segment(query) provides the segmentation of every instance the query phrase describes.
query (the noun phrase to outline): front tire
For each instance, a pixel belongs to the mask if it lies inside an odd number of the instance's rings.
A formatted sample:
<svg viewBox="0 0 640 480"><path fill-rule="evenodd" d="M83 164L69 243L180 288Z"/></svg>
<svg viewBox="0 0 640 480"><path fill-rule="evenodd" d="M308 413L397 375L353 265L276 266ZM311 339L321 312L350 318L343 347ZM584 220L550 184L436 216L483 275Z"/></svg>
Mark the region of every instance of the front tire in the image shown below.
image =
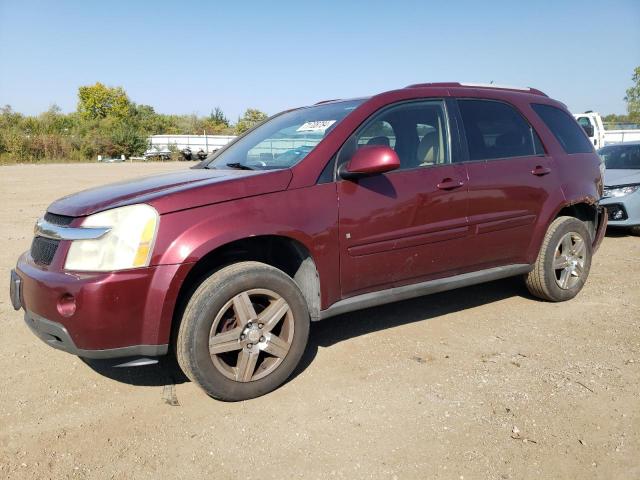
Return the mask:
<svg viewBox="0 0 640 480"><path fill-rule="evenodd" d="M549 226L533 269L526 277L526 284L529 291L532 295L545 300L555 302L564 301L574 298L584 286L590 270L592 255L591 237L585 223L573 217L564 216L558 218Z"/></svg>
<svg viewBox="0 0 640 480"><path fill-rule="evenodd" d="M298 287L289 276L274 267L258 262L241 262L226 267L214 273L199 286L190 299L183 315L176 341L176 354L179 365L187 376L205 390L212 397L227 401L236 401L250 399L267 393L282 385L295 369L305 350L309 332L310 318L306 302Z"/></svg>

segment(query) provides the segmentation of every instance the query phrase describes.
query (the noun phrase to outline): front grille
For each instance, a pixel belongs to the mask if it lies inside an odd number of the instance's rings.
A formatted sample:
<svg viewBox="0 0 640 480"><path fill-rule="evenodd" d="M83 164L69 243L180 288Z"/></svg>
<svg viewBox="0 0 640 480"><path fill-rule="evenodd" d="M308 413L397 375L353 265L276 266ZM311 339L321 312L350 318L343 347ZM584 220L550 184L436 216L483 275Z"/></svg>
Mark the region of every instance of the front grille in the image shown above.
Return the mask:
<svg viewBox="0 0 640 480"><path fill-rule="evenodd" d="M74 219L74 217L55 214L47 212L44 217L44 220L52 224L60 226L68 226Z"/></svg>
<svg viewBox="0 0 640 480"><path fill-rule="evenodd" d="M56 240L43 237L35 237L32 242L30 253L35 262L42 265L50 265L53 259L59 244L59 240Z"/></svg>

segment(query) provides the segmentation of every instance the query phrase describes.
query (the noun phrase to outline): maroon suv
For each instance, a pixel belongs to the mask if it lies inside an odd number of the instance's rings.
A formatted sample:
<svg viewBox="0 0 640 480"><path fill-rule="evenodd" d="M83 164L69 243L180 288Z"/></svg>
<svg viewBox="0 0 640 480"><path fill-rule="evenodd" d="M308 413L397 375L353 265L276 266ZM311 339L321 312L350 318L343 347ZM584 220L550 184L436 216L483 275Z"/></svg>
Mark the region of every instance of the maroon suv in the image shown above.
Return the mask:
<svg viewBox="0 0 640 480"><path fill-rule="evenodd" d="M589 272L592 255L602 238L607 219L597 204L602 191L601 163L588 139L564 105L537 90L443 83L414 85L368 98L328 101L274 115L193 169L143 178L85 191L55 201L37 223L31 250L20 257L11 279L11 297L15 309L24 308L26 321L36 335L53 347L87 358L122 358L122 363L166 354L171 346L183 371L210 395L223 400L241 400L261 395L281 385L297 366L307 343L310 322L359 309L510 276L523 276L531 294L551 302L571 299L582 289Z"/></svg>

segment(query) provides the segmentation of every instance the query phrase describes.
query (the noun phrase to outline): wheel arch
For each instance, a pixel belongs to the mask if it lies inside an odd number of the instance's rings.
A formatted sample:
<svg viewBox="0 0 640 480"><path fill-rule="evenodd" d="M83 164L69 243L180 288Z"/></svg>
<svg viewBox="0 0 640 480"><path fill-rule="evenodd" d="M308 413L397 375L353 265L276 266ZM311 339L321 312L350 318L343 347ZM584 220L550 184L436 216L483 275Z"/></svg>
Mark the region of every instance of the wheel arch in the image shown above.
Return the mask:
<svg viewBox="0 0 640 480"><path fill-rule="evenodd" d="M576 218L584 222L591 236L592 242L595 241L599 218L598 217L599 213L596 201L590 198L585 198L574 202L568 203L562 206L558 210L551 220L552 221L562 216L568 216Z"/></svg>
<svg viewBox="0 0 640 480"><path fill-rule="evenodd" d="M592 243L597 247L598 230L602 222L599 216L599 210L596 199L590 196L585 196L569 201L565 201L552 210L544 222L541 222L541 228L538 229L532 239L528 256L528 262L532 264L536 260L546 234L547 230L553 221L562 216L569 216L577 218L585 223L592 238Z"/></svg>
<svg viewBox="0 0 640 480"><path fill-rule="evenodd" d="M172 338L175 333L187 303L192 294L204 279L224 266L241 261L258 261L272 266L281 270L289 276L300 289L306 301L312 321L319 319L321 305L320 301L321 297L319 273L312 255L308 248L298 240L282 235L261 235L238 239L219 246L206 253L194 264L187 274L180 287L172 318Z"/></svg>

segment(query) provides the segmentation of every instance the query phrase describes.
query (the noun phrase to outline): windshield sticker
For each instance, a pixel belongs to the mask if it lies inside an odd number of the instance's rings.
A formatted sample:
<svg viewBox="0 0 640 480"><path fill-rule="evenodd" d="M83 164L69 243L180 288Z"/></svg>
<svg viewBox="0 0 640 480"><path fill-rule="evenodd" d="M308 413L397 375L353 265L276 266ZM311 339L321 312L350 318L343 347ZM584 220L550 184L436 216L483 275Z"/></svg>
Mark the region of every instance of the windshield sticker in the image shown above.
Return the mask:
<svg viewBox="0 0 640 480"><path fill-rule="evenodd" d="M301 132L307 131L312 132L323 132L336 122L336 120L326 120L324 121L315 121L307 122L300 126L296 131Z"/></svg>

